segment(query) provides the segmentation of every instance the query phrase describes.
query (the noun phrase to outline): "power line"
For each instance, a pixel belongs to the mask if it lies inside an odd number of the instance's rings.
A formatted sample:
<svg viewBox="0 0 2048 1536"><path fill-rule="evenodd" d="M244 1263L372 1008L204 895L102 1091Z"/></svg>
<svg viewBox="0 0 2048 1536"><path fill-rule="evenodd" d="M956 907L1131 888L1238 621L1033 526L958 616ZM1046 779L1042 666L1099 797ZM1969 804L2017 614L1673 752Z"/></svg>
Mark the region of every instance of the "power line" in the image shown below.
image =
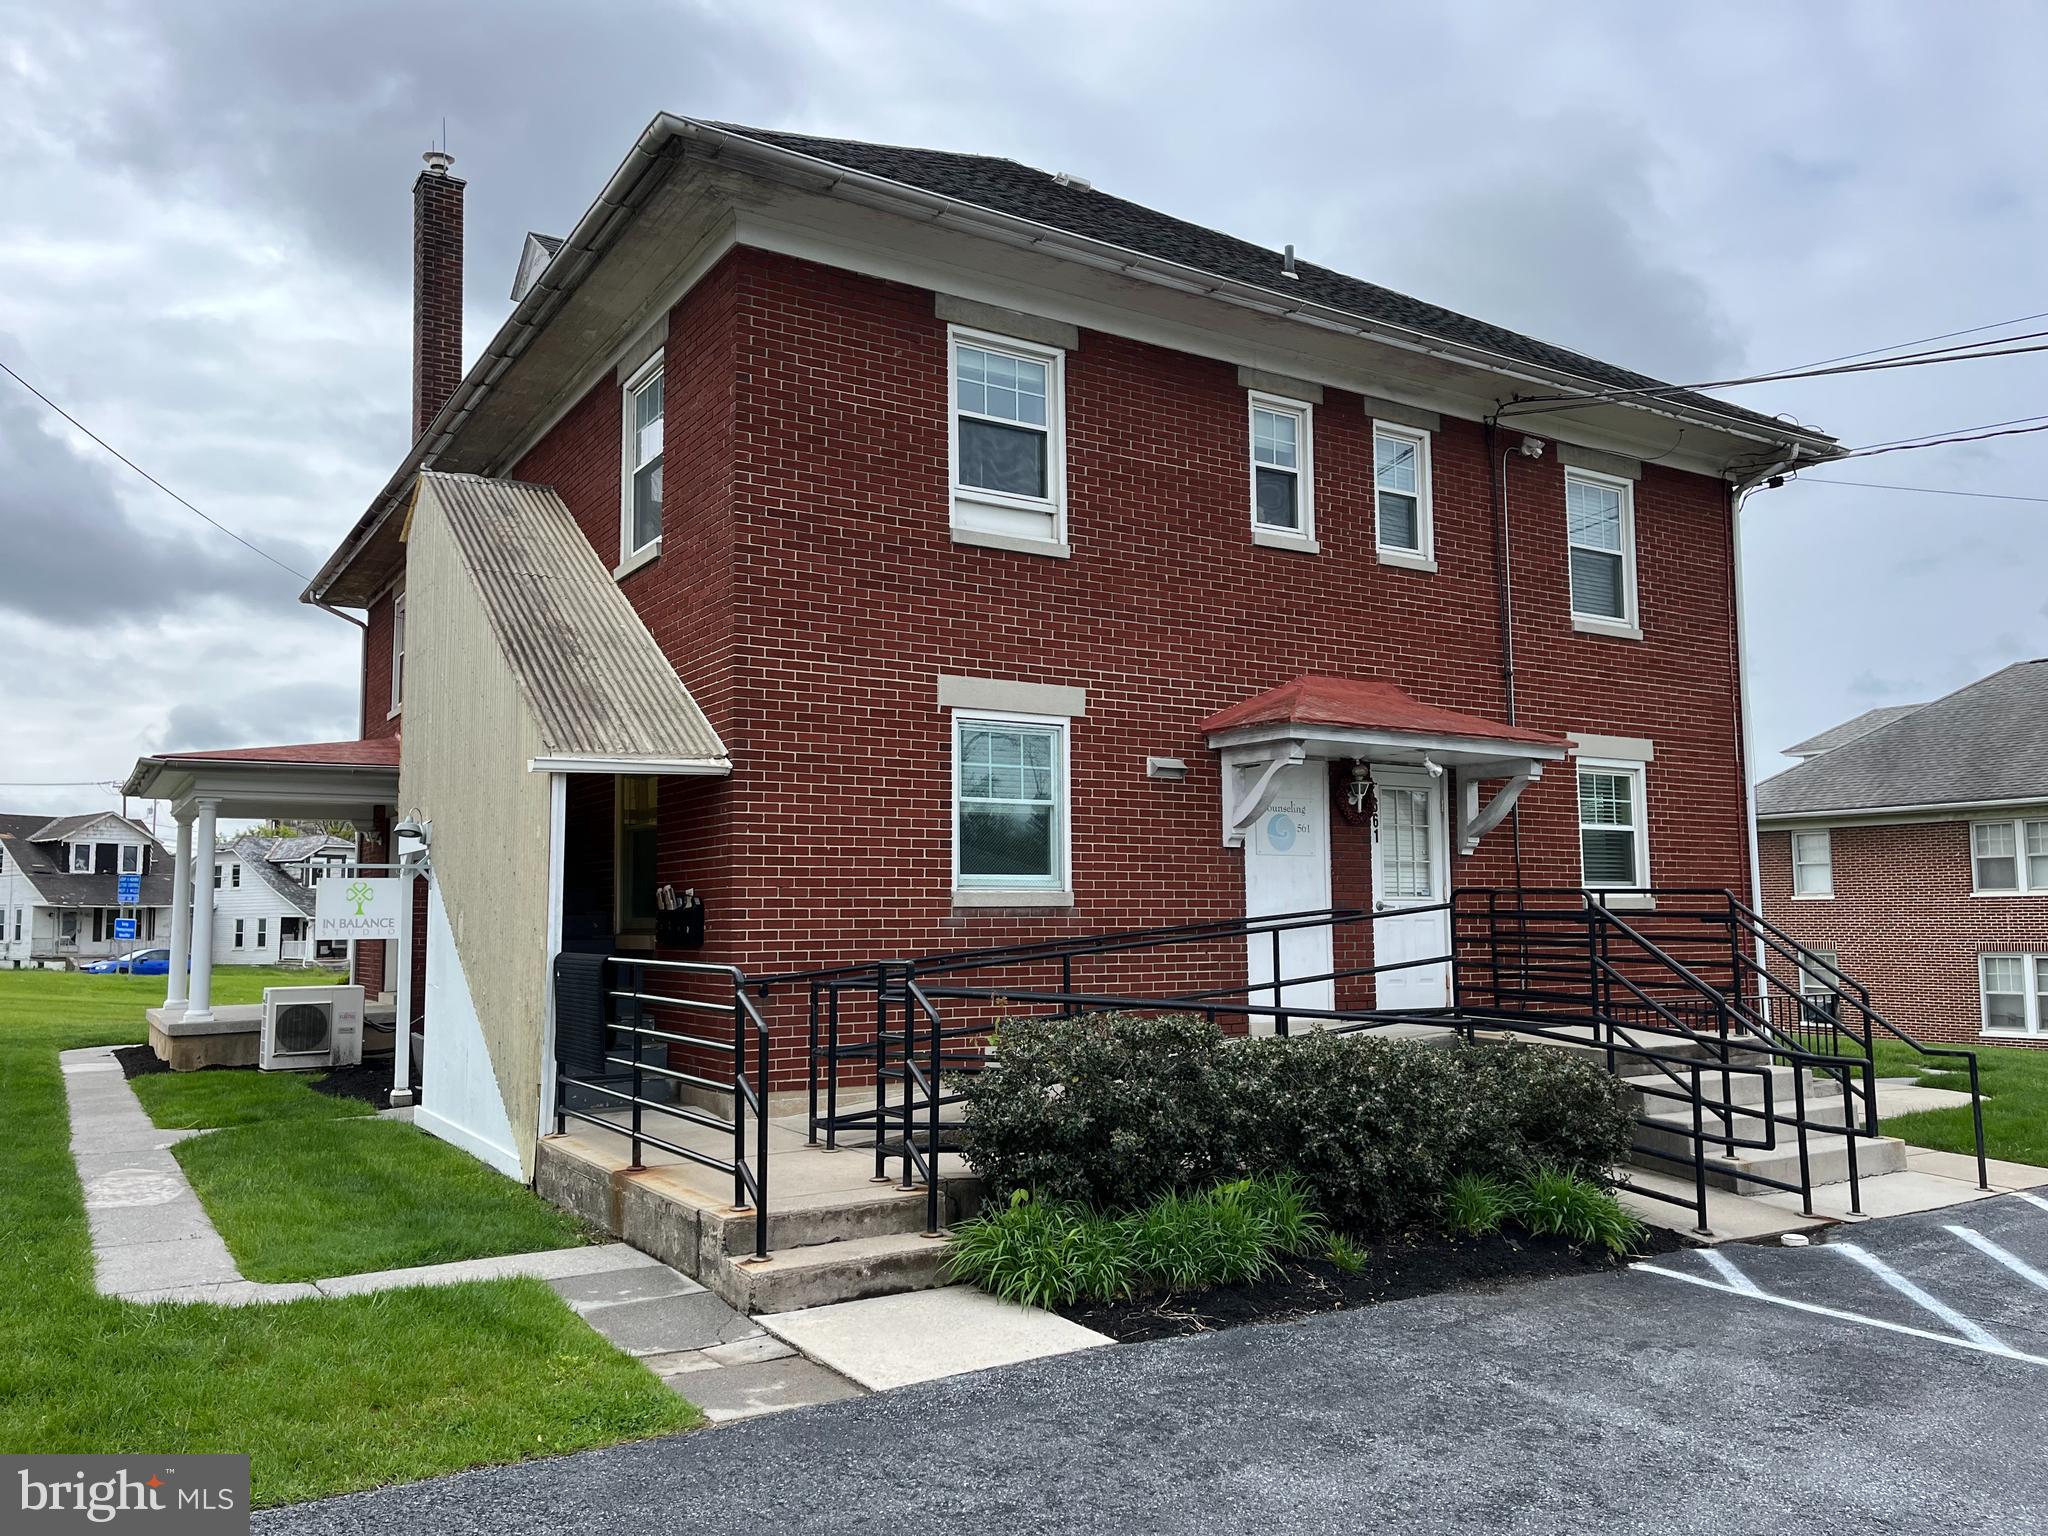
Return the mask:
<svg viewBox="0 0 2048 1536"><path fill-rule="evenodd" d="M1812 361L1792 366L1796 368L1818 367L1864 358L1940 341L2048 318L2048 310L2014 318L1889 345Z"/></svg>
<svg viewBox="0 0 2048 1536"><path fill-rule="evenodd" d="M292 567L204 512L119 451L24 378L4 362L0 360L0 370L82 434L149 483L212 527L244 547L302 582L310 582L310 577Z"/></svg>
<svg viewBox="0 0 2048 1536"><path fill-rule="evenodd" d="M2010 428L1997 431L1982 431L1935 438L1928 441L1908 441L1853 450L1827 462L1833 462L1935 447L2015 436L2036 434L2048 430L2048 420L2036 425Z"/></svg>
<svg viewBox="0 0 2048 1536"><path fill-rule="evenodd" d="M1942 488L1820 478L1804 474L1796 476L1796 483L1804 485L1824 485L1975 499L1992 499L2001 501L2048 504L2048 496L2034 496L1955 490Z"/></svg>
<svg viewBox="0 0 2048 1536"><path fill-rule="evenodd" d="M1615 403L1638 397L1656 397L1675 393L1739 387L1762 383L1846 375L1963 361L2022 355L2048 351L2048 342L2023 346L2004 346L2006 342L2028 340L2048 335L2045 330L1998 339L1998 343L1931 349L1925 353L1838 366L1804 368L1689 384L1664 384L1599 391L1580 395L1530 397L1509 402L1497 414L1503 417L1531 410Z"/></svg>
<svg viewBox="0 0 2048 1536"><path fill-rule="evenodd" d="M1853 451L1860 452L1919 442L1929 438L1947 437L1959 434L1989 431L1993 429L2017 426L2038 422L2048 422L2048 414L2016 418L1935 432L1926 432L1866 445Z"/></svg>
<svg viewBox="0 0 2048 1536"><path fill-rule="evenodd" d="M96 781L0 781L0 788L32 787L36 788L59 787L92 787L112 789L119 789L118 781Z"/></svg>

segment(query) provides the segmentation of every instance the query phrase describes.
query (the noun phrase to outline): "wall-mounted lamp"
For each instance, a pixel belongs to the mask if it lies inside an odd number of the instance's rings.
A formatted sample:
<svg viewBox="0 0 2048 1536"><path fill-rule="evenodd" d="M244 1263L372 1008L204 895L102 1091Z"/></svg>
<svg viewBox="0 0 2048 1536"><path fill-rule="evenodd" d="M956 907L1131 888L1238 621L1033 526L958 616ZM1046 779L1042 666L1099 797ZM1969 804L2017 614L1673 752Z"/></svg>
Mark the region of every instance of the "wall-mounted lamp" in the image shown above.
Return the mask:
<svg viewBox="0 0 2048 1536"><path fill-rule="evenodd" d="M1146 758L1146 774L1148 778L1171 781L1184 780L1189 772L1186 762L1180 758L1154 755Z"/></svg>
<svg viewBox="0 0 2048 1536"><path fill-rule="evenodd" d="M427 866L431 850L432 834L432 821L421 817L415 811L392 827L392 836L400 865L422 871Z"/></svg>

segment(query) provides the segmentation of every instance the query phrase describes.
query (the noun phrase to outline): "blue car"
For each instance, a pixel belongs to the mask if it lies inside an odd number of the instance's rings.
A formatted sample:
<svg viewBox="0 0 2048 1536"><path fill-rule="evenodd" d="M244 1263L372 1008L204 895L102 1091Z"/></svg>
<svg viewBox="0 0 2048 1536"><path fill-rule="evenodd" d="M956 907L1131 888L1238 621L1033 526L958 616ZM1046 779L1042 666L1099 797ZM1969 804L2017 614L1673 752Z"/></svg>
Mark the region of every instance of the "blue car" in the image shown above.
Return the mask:
<svg viewBox="0 0 2048 1536"><path fill-rule="evenodd" d="M169 968L169 951L167 947L155 947L138 950L81 967L85 974L167 975Z"/></svg>

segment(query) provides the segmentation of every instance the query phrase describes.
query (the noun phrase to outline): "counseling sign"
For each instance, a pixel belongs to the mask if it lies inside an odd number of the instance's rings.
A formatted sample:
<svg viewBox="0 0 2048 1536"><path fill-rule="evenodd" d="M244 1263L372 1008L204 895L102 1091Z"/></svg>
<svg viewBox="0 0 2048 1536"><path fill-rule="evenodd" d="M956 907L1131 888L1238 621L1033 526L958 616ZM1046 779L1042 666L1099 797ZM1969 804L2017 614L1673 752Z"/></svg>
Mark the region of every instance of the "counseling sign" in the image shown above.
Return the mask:
<svg viewBox="0 0 2048 1536"><path fill-rule="evenodd" d="M402 880L391 878L334 877L321 881L316 888L315 939L369 941L398 939L402 900Z"/></svg>

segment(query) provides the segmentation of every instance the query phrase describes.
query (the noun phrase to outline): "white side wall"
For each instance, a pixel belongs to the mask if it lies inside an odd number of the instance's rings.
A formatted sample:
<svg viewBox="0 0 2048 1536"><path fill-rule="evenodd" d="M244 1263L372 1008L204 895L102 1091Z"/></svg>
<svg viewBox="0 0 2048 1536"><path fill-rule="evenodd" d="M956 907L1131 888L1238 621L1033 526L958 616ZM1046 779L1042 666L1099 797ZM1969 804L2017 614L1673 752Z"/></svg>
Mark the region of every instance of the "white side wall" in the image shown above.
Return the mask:
<svg viewBox="0 0 2048 1536"><path fill-rule="evenodd" d="M429 1064L414 1123L466 1150L503 1173L522 1180L528 1177L497 1081L484 1031L438 887L430 880L426 882L427 928L426 1009Z"/></svg>
<svg viewBox="0 0 2048 1536"><path fill-rule="evenodd" d="M229 871L241 861L225 851L216 858L223 875L221 889L212 892L214 911L213 961L216 967L234 965L276 965L279 960L279 944L282 919L299 916L299 911L269 887L257 873L244 867L239 888L232 885ZM244 922L244 945L239 949L234 946L236 920ZM256 919L265 920L264 945L256 944ZM168 927L162 929L163 942L168 942Z"/></svg>

